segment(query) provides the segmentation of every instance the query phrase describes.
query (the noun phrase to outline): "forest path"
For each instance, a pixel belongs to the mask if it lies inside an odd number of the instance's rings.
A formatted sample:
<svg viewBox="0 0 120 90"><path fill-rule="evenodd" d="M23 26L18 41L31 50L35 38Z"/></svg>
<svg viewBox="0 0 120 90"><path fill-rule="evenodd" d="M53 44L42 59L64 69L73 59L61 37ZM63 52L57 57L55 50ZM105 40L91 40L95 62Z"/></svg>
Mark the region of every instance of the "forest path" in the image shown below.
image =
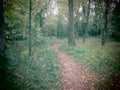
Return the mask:
<svg viewBox="0 0 120 90"><path fill-rule="evenodd" d="M84 66L82 65L78 65L70 55L68 55L64 52L58 49L59 45L59 43L53 43L51 46L51 47L58 55L58 57L60 61L62 67L61 74L61 89L59 90L97 90L96 82L98 81L97 76L97 75Z"/></svg>

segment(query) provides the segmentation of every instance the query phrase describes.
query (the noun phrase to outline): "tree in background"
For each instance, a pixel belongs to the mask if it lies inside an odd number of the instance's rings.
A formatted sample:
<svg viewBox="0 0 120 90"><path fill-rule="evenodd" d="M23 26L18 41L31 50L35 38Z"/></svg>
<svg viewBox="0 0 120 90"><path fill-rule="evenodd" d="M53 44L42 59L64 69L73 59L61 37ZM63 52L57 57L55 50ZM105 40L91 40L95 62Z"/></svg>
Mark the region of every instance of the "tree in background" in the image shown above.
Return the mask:
<svg viewBox="0 0 120 90"><path fill-rule="evenodd" d="M32 54L31 49L32 48L31 41L31 19L32 7L32 1L30 0L29 3L30 1L29 6L29 56L33 55Z"/></svg>
<svg viewBox="0 0 120 90"><path fill-rule="evenodd" d="M57 22L57 29L56 27L57 31L57 37L61 39L61 38L66 37L67 37L67 27L66 29L68 22L68 17L67 19L68 14L67 5L66 1L58 0L57 5L58 6L57 9L57 16L56 14Z"/></svg>
<svg viewBox="0 0 120 90"><path fill-rule="evenodd" d="M87 2L83 2L82 6L83 4L83 16L84 20L83 25L83 42L85 42L86 35L88 30L87 31L88 27L87 28L88 24L88 23L90 11L90 0L85 1Z"/></svg>
<svg viewBox="0 0 120 90"><path fill-rule="evenodd" d="M5 38L3 26L4 22L4 13L3 4L3 0L0 0L0 54L4 54L5 48Z"/></svg>
<svg viewBox="0 0 120 90"><path fill-rule="evenodd" d="M80 21L81 23L80 18L82 15L82 13L80 11L81 7L82 9L81 4L81 0L74 0L74 15L75 13L74 18L75 22L74 20L75 24L74 22L75 26L75 38L77 38L78 40L79 34L80 32L81 34L80 27Z"/></svg>
<svg viewBox="0 0 120 90"><path fill-rule="evenodd" d="M108 31L107 25L108 27L108 13L110 4L108 3L110 3L109 0L104 0L104 5L105 9L103 14L104 16L103 15L104 19L104 24L103 22L104 28L103 28L101 33L102 39L102 46L104 46L105 45Z"/></svg>
<svg viewBox="0 0 120 90"><path fill-rule="evenodd" d="M26 40L28 36L28 19L29 5L28 0L8 0L4 2L4 26L5 32L6 48L8 49L12 47L16 47L18 42L21 41Z"/></svg>
<svg viewBox="0 0 120 90"><path fill-rule="evenodd" d="M61 20L62 20L61 16L59 16L58 19L57 32L57 37L60 38L61 38L61 34L62 26Z"/></svg>
<svg viewBox="0 0 120 90"><path fill-rule="evenodd" d="M73 45L74 46L75 45L75 41L74 30L74 22L73 9L73 0L68 0L69 14L69 20L68 24L69 22L68 27L68 44L72 46Z"/></svg>
<svg viewBox="0 0 120 90"><path fill-rule="evenodd" d="M79 37L83 36L83 42L85 41L86 35L91 36L95 36L100 35L100 30L101 32L101 42L104 46L105 41L106 43L107 35L111 39L115 38L114 39L116 40L120 38L120 26L119 21L120 9L120 1L118 0L75 0L73 1L69 0L68 2L64 0L33 0L32 5L32 17L34 21L31 26L35 29L31 31L33 39L35 35L35 37L34 41L39 38L35 38L38 36L43 38L47 36L49 37L56 36L59 38L67 37L68 35L68 43L72 45L76 44L75 43L75 37ZM5 31L5 35L6 43L9 42L11 46L15 44L21 40L21 41L26 40L31 40L29 37L30 32L28 30L28 24L31 22L28 22L29 15L28 14L30 10L29 5L29 0L6 0L4 6L4 18L3 20L5 21L4 25ZM5 40L1 40L3 44ZM1 33L1 37L3 36L2 31ZM68 10L69 12L69 19L68 16ZM68 8L67 8L69 5L69 11ZM68 33L67 30L67 26L68 28ZM27 46L30 47L30 44ZM2 18L0 18L1 20L2 22ZM74 6L73 4L74 1Z"/></svg>
<svg viewBox="0 0 120 90"><path fill-rule="evenodd" d="M44 23L45 17L44 15L47 11L49 7L49 5L52 0L35 0L37 1L33 2L33 10L34 8L33 13L35 14L34 17L35 22L38 22L35 24L39 24L40 28L42 28Z"/></svg>
<svg viewBox="0 0 120 90"><path fill-rule="evenodd" d="M111 11L112 11L110 15L111 19L111 27L112 25L110 32L109 36L110 34L110 38L114 39L118 41L120 41L120 0L113 0L112 4L112 8Z"/></svg>

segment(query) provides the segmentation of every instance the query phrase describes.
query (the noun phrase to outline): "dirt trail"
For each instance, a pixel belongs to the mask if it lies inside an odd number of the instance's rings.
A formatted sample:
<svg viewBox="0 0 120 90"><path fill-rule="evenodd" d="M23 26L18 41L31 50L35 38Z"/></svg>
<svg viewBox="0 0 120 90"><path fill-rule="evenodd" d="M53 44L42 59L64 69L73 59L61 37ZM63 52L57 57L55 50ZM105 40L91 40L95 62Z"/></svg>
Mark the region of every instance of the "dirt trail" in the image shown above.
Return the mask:
<svg viewBox="0 0 120 90"><path fill-rule="evenodd" d="M97 88L95 84L98 80L97 79L97 75L96 77L95 73L92 72L85 67L86 66L79 65L74 61L73 57L72 57L69 55L68 55L62 51L61 51L58 49L59 45L58 43L53 43L55 44L51 44L53 45L51 46L53 50L57 53L62 66L62 69L61 73L62 77L61 84L61 90L97 90Z"/></svg>

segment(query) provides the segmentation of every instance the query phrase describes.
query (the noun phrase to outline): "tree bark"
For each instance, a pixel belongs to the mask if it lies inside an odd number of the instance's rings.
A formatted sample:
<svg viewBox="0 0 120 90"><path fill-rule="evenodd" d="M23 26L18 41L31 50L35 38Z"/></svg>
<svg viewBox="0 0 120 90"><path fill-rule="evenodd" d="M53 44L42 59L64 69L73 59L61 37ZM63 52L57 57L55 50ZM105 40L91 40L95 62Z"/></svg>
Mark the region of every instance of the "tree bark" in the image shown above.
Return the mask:
<svg viewBox="0 0 120 90"><path fill-rule="evenodd" d="M57 36L60 40L61 36L61 26L62 28L61 21L62 17L60 15L58 19L57 32Z"/></svg>
<svg viewBox="0 0 120 90"><path fill-rule="evenodd" d="M4 55L5 47L5 38L3 26L4 22L4 13L3 4L3 0L0 0L0 54Z"/></svg>
<svg viewBox="0 0 120 90"><path fill-rule="evenodd" d="M75 27L75 37L77 40L79 36L78 31L79 33L79 21L76 20Z"/></svg>
<svg viewBox="0 0 120 90"><path fill-rule="evenodd" d="M43 24L42 13L41 11L39 15L40 21L40 26L42 29Z"/></svg>
<svg viewBox="0 0 120 90"><path fill-rule="evenodd" d="M73 0L68 0L69 14L69 18L68 31L68 43L70 46L74 46L75 45L75 41L74 30L74 22L73 9Z"/></svg>
<svg viewBox="0 0 120 90"><path fill-rule="evenodd" d="M29 56L31 56L32 55L31 50L32 47L31 42L31 18L32 6L32 0L30 0L29 6L30 4L29 9Z"/></svg>
<svg viewBox="0 0 120 90"><path fill-rule="evenodd" d="M84 6L83 5L83 10L85 21L83 24L83 41L84 43L86 38L87 32L88 22L89 18L90 8L90 0L88 0L87 11L86 13L86 11Z"/></svg>
<svg viewBox="0 0 120 90"><path fill-rule="evenodd" d="M103 22L104 26L104 27L101 34L103 35L101 35L102 37L102 43L101 43L103 47L105 45L107 36L108 28L107 30L108 18L108 11L109 1L107 0L104 1L105 5L105 10L103 16L104 14L104 24Z"/></svg>

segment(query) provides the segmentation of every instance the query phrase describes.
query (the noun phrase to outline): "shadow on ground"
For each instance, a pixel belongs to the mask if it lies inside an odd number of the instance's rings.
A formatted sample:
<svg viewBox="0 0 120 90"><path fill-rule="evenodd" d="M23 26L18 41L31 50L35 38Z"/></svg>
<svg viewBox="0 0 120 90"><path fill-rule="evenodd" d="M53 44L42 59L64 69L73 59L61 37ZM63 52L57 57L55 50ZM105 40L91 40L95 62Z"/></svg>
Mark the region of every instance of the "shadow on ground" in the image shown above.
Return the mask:
<svg viewBox="0 0 120 90"><path fill-rule="evenodd" d="M0 56L0 90L18 90L18 89L13 80L11 79L15 77L12 73L13 72L9 70L8 67L9 63L7 62L10 61L6 58L2 56Z"/></svg>

